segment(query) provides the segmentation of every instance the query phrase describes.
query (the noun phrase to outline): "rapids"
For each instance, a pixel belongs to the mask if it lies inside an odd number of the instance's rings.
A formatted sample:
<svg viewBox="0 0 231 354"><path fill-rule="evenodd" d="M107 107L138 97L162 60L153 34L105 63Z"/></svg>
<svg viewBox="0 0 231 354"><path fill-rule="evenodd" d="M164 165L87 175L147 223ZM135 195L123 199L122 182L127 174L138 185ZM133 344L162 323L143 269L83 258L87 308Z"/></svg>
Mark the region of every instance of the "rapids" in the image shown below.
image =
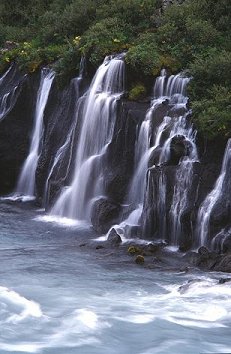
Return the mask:
<svg viewBox="0 0 231 354"><path fill-rule="evenodd" d="M40 217L44 211L31 208L24 204L2 202L0 206L0 255L1 259L0 278L0 354L12 353L65 354L129 354L182 353L186 354L205 353L230 353L231 307L230 301L231 291L230 283L219 284L218 279L226 276L218 273L211 273L207 275L195 271L187 274L182 273L152 270L135 265L129 256L114 254L109 249L106 253L101 250L87 249L82 245L97 235L86 225L60 225L42 222Z"/></svg>

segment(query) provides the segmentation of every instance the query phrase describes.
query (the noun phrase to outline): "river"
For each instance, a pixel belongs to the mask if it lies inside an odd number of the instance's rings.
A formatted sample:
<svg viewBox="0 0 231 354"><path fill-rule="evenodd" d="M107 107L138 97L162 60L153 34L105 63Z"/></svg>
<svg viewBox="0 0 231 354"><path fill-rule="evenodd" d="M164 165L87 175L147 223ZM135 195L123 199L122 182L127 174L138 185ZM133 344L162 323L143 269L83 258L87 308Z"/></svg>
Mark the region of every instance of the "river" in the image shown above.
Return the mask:
<svg viewBox="0 0 231 354"><path fill-rule="evenodd" d="M186 274L175 272L145 269L122 257L110 256L110 252L106 253L80 246L85 241L96 237L94 231L86 225L76 225L68 226L45 222L38 218L42 211L31 208L25 204L1 202L0 209L0 353L77 354L134 354L175 353L179 354L220 353L231 353L230 337L231 329L231 283L218 284L218 279L228 277L221 273L205 273L194 271Z"/></svg>

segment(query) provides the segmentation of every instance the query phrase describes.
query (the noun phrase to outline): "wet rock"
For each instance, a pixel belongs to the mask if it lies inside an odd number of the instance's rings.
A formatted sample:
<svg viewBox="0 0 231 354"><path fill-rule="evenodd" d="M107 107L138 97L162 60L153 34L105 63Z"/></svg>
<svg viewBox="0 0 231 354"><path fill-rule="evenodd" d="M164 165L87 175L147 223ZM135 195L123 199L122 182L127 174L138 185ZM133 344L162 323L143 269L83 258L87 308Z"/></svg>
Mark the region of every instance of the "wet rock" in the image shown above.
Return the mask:
<svg viewBox="0 0 231 354"><path fill-rule="evenodd" d="M107 241L110 245L110 246L114 247L119 246L122 242L122 240L120 236L115 229L116 228L112 228L110 231L108 236Z"/></svg>
<svg viewBox="0 0 231 354"><path fill-rule="evenodd" d="M178 291L182 294L183 294L188 291L191 285L197 283L202 282L202 279L190 279L192 280L188 280L186 284L181 285L178 289Z"/></svg>
<svg viewBox="0 0 231 354"><path fill-rule="evenodd" d="M97 250L103 249L106 248L102 245L98 245L94 248Z"/></svg>
<svg viewBox="0 0 231 354"><path fill-rule="evenodd" d="M137 255L135 259L136 264L140 264L138 265L144 264L145 259L144 258L142 255Z"/></svg>
<svg viewBox="0 0 231 354"><path fill-rule="evenodd" d="M199 258L200 258L199 254L196 252L191 251L187 253L185 253L187 254L183 256L183 260L194 266L197 266Z"/></svg>
<svg viewBox="0 0 231 354"><path fill-rule="evenodd" d="M198 254L205 257L209 257L209 251L205 246L201 246L198 250Z"/></svg>
<svg viewBox="0 0 231 354"><path fill-rule="evenodd" d="M179 246L179 251L184 253L190 250L190 249L192 245L192 243L190 239L186 239L188 240L185 240L185 242L181 242Z"/></svg>
<svg viewBox="0 0 231 354"><path fill-rule="evenodd" d="M224 272L231 273L231 255L229 255L231 254L227 255L223 257L222 257L221 261L217 264L216 265L214 268L214 270Z"/></svg>
<svg viewBox="0 0 231 354"><path fill-rule="evenodd" d="M84 247L88 244L85 243L83 243L78 246L80 247Z"/></svg>
<svg viewBox="0 0 231 354"><path fill-rule="evenodd" d="M205 270L212 270L220 260L220 256L217 253L213 252L209 252L209 250L205 247L203 246L199 248L198 253L199 257L198 259L197 266Z"/></svg>
<svg viewBox="0 0 231 354"><path fill-rule="evenodd" d="M218 282L220 284L224 284L228 282L231 282L231 278L220 278Z"/></svg>
<svg viewBox="0 0 231 354"><path fill-rule="evenodd" d="M14 65L6 77L1 83L0 101L2 99L3 95L10 92L14 98L9 110L6 113L0 120L0 168L1 172L0 177L0 194L6 194L13 191L22 165L27 155L30 142L30 137L33 124L35 95L37 91L38 80L36 75L30 77L22 75ZM17 88L14 95L13 93L14 89L17 85Z"/></svg>
<svg viewBox="0 0 231 354"><path fill-rule="evenodd" d="M188 156L191 148L191 145L189 141L182 135L176 135L171 139L170 148L170 158L168 162L168 164L172 165L176 165L178 164L180 159L185 156Z"/></svg>
<svg viewBox="0 0 231 354"><path fill-rule="evenodd" d="M128 238L132 238L139 237L139 236L141 233L141 227L137 225L126 225L124 228L124 235Z"/></svg>
<svg viewBox="0 0 231 354"><path fill-rule="evenodd" d="M231 253L231 234L230 234L226 235L226 236L222 245L222 251L225 253Z"/></svg>
<svg viewBox="0 0 231 354"><path fill-rule="evenodd" d="M113 224L116 224L117 218L119 215L120 210L120 206L112 202L106 198L99 198L93 205L92 209L91 220L93 227L97 232L102 233L106 233L110 228Z"/></svg>

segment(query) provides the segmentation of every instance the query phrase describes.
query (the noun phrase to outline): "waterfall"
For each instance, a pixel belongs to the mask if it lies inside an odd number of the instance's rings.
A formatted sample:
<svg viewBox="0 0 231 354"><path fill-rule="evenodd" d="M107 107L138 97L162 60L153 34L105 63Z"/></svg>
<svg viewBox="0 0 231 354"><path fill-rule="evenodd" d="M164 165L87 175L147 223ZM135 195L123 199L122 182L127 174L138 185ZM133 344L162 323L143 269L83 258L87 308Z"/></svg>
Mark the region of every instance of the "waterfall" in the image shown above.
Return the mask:
<svg viewBox="0 0 231 354"><path fill-rule="evenodd" d="M172 209L170 213L174 224L173 230L172 242L175 243L174 239L178 231L180 221L180 217L187 204L187 192L191 182L192 162L197 160L197 154L195 142L195 133L188 121L189 112L186 106L188 100L186 96L186 87L190 79L182 76L182 74L167 76L166 71L162 70L160 76L156 79L154 87L154 98L143 122L140 127L135 146L135 165L133 177L129 188L126 205L132 210L127 218L122 221L120 225L113 226L122 237L128 231L127 225L134 226L139 226L142 212L145 195L145 186L146 176L150 159L156 150L160 150L157 166L167 162L170 156L170 149L172 138L179 135L183 136L189 147L190 152L188 157L181 161L176 181L176 187L174 193ZM155 199L159 229L159 238L165 238L166 228L166 177L160 167L158 167L160 172L158 182L158 192ZM168 109L167 115L164 116L161 122L156 122L158 115L158 111L164 104ZM147 178L147 186L151 184L149 172ZM184 111L183 115L179 115L178 111ZM156 128L152 129L154 123ZM168 137L166 140L166 133Z"/></svg>
<svg viewBox="0 0 231 354"><path fill-rule="evenodd" d="M17 94L18 85L14 87L12 91L8 92L1 97L0 98L0 120L1 120L5 117L7 113L9 113L15 102L17 97L16 92Z"/></svg>
<svg viewBox="0 0 231 354"><path fill-rule="evenodd" d="M6 71L0 78L0 87L2 85L4 81L7 77L11 70L12 70L13 65L14 64L10 65L8 69Z"/></svg>
<svg viewBox="0 0 231 354"><path fill-rule="evenodd" d="M175 117L175 113L172 118L168 115L164 116L163 120L156 129L154 133L153 146L147 148L145 152L142 155L138 167L135 172L132 184L132 189L135 190L139 189L141 191L140 198L140 203L143 200L145 184L143 183L148 166L149 159L154 150L160 146L161 138L166 129L170 129L169 137L162 147L159 159L159 165L167 161L169 157L171 139L176 135L183 135L191 141L193 138L192 128L187 129L187 114L180 117ZM151 108L148 113L144 122L144 123L149 122L149 135L150 133L150 128L151 120L155 118L155 111L159 106L167 101L170 105L174 106L169 110L173 111L182 106L185 107L187 100L185 93L186 86L189 82L189 78L182 77L181 73L177 75L172 75L168 78L165 70L161 70L161 75L156 80L154 87L154 99ZM165 219L164 214L164 202L166 191L165 178L161 172L159 182L159 193L157 202L161 216ZM138 187L142 182L142 188ZM195 147L192 151L194 156ZM142 168L142 178L140 171ZM165 226L161 229L165 230ZM148 138L150 141L150 134ZM140 145L138 140L138 146ZM139 180L139 184L136 181ZM193 144L194 148L195 144ZM179 194L179 192L175 194Z"/></svg>
<svg viewBox="0 0 231 354"><path fill-rule="evenodd" d="M16 101L18 96L19 90L19 82L15 82L16 84L13 88L8 85L8 81L12 81L11 80L10 76L14 75L13 65L11 65L5 73L1 76L0 81L0 91L1 89L0 98L0 121L10 112Z"/></svg>
<svg viewBox="0 0 231 354"><path fill-rule="evenodd" d="M29 153L23 165L19 178L16 189L16 195L22 195L31 197L35 197L35 177L36 169L41 148L41 144L43 129L43 118L44 112L53 80L54 78L54 72L45 68L42 69L39 89L38 91L35 111L34 120L34 124L29 152Z"/></svg>
<svg viewBox="0 0 231 354"><path fill-rule="evenodd" d="M80 63L79 76L71 80L74 88L76 104L75 106L74 115L75 115L73 123L72 123L65 141L58 149L56 153L50 169L46 181L44 191L43 203L46 209L49 205L50 189L50 185L53 175L58 174L59 171L62 165L62 161L64 160L67 155L68 150L70 151L68 156L68 160L67 167L65 170L65 175L61 178L64 180L66 179L70 171L70 167L72 158L73 151L74 137L79 116L83 101L83 97L80 97L80 85L82 81L85 68L85 59L86 58L82 57Z"/></svg>
<svg viewBox="0 0 231 354"><path fill-rule="evenodd" d="M226 200L227 198L230 202L230 195L226 194L229 194L231 189L230 186L231 159L231 139L229 139L227 143L226 149L224 155L221 171L219 176L212 191L208 195L200 207L198 214L197 221L196 233L197 237L197 245L201 246L205 245L209 246L210 226L210 220L212 212L217 203L222 199ZM229 188L226 187L229 186Z"/></svg>
<svg viewBox="0 0 231 354"><path fill-rule="evenodd" d="M71 184L63 189L58 199L51 210L51 214L81 220L90 220L91 206L93 200L104 193L103 166L103 157L112 138L116 116L117 102L124 90L124 66L123 55L113 57L106 57L103 63L98 69L86 94L81 117L82 124L76 150L75 166Z"/></svg>

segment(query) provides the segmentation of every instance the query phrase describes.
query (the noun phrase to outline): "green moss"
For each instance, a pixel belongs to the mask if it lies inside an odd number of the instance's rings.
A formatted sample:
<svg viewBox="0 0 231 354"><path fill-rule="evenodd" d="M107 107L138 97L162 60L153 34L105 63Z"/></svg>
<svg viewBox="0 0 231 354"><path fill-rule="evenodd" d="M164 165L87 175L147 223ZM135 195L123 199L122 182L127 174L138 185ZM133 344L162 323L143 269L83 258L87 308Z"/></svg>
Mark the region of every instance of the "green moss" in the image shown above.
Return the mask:
<svg viewBox="0 0 231 354"><path fill-rule="evenodd" d="M143 99L146 95L146 89L144 85L142 84L138 84L134 86L129 92L129 100L137 101Z"/></svg>
<svg viewBox="0 0 231 354"><path fill-rule="evenodd" d="M135 246L130 246L128 249L128 253L131 255L136 255L134 254L142 253L142 251L139 247Z"/></svg>

